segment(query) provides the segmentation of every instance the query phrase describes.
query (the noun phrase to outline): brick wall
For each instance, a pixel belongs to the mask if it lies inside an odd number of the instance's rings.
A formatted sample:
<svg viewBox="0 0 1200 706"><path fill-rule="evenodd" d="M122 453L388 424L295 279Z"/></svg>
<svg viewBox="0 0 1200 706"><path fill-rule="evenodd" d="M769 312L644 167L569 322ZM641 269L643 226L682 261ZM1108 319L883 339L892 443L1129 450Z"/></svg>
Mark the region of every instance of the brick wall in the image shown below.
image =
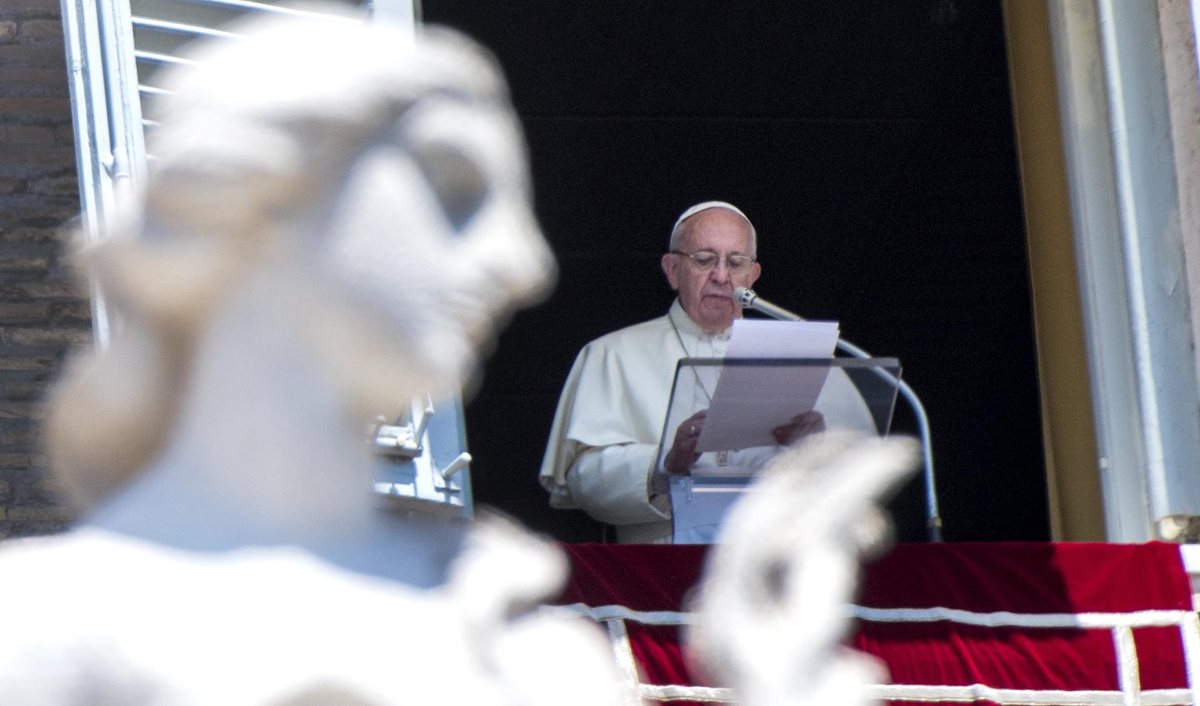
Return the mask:
<svg viewBox="0 0 1200 706"><path fill-rule="evenodd" d="M39 401L72 345L90 342L90 314L87 302L79 296L62 260L68 232L61 225L77 214L79 206L61 13L58 0L3 0L0 4L0 294L0 537L48 533L62 529L70 518L44 483L44 461L38 445Z"/></svg>

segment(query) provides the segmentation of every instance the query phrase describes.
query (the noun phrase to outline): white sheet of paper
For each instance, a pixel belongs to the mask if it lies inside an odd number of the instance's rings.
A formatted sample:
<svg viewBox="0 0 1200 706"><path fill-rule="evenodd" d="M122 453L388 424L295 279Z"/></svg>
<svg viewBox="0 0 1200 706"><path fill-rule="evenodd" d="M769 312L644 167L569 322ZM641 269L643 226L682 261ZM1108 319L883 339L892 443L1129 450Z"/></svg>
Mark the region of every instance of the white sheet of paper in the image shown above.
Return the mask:
<svg viewBox="0 0 1200 706"><path fill-rule="evenodd" d="M730 341L726 351L726 358L819 358L832 356L839 334L839 324L835 321L787 321L756 319L736 319L732 324Z"/></svg>
<svg viewBox="0 0 1200 706"><path fill-rule="evenodd" d="M770 431L788 422L796 415L813 409L829 371L828 366L796 367L747 367L725 366L717 384L697 446L700 452L742 449L776 444ZM832 356L839 333L837 321L802 321L794 322L741 319L734 322L726 358L828 358Z"/></svg>

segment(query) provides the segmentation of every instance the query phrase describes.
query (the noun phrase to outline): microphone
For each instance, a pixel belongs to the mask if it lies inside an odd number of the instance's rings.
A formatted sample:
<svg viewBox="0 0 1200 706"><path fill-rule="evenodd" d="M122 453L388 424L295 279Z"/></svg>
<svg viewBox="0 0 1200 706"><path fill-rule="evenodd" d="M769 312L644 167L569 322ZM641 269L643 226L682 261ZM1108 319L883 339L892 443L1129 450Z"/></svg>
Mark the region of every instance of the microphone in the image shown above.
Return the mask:
<svg viewBox="0 0 1200 706"><path fill-rule="evenodd" d="M898 391L909 403L915 414L921 439L924 464L924 474L926 483L927 525L931 540L935 542L942 542L942 524L938 509L933 465L931 436L926 412L915 392L905 381L881 368L872 368L878 375L896 385ZM775 319L790 321L802 321L800 316L768 301L761 299L752 289L739 287L734 289L734 298L744 307L749 307ZM837 348L856 358L865 359L871 358L869 353L839 336Z"/></svg>
<svg viewBox="0 0 1200 706"><path fill-rule="evenodd" d="M753 290L743 287L739 287L734 290L734 296L742 306L754 309L773 318L788 321L800 321L801 317L781 307L760 298Z"/></svg>

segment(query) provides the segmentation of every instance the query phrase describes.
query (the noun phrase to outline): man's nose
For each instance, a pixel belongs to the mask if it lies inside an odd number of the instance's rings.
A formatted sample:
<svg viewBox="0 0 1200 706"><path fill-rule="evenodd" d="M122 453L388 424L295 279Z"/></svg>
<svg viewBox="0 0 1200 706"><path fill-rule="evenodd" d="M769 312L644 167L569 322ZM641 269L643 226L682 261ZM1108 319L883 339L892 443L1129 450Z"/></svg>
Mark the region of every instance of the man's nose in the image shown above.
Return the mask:
<svg viewBox="0 0 1200 706"><path fill-rule="evenodd" d="M732 277L728 262L726 258L722 257L718 260L712 271L710 276L712 280L718 283L723 283L729 281Z"/></svg>

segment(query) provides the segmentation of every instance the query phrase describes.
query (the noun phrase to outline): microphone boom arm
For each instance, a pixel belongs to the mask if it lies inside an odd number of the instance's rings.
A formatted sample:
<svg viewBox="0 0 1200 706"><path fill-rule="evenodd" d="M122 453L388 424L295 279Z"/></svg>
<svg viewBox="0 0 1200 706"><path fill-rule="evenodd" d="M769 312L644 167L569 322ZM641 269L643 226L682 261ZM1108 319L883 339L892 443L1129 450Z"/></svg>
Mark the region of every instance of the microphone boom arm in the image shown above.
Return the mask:
<svg viewBox="0 0 1200 706"><path fill-rule="evenodd" d="M909 404L916 418L921 441L926 489L927 519L927 527L931 542L942 542L942 522L939 514L932 454L932 446L928 418L922 403L907 382L885 370L878 368L873 368L877 374L896 385L898 390ZM772 318L788 321L801 321L802 317L770 302L760 299L752 289L738 287L735 291L735 298L742 306L754 309ZM836 347L851 356L862 359L873 358L869 353L839 336Z"/></svg>

